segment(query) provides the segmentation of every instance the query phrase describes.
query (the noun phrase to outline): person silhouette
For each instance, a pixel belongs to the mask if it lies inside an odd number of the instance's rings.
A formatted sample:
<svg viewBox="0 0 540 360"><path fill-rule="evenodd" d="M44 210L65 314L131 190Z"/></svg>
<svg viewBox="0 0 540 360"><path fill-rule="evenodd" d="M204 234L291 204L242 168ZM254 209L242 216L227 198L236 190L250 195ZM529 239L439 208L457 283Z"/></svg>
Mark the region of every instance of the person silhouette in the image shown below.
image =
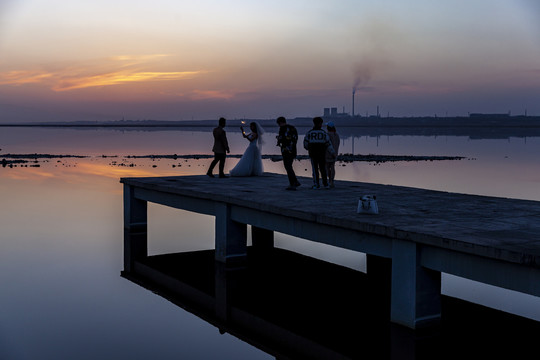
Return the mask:
<svg viewBox="0 0 540 360"><path fill-rule="evenodd" d="M323 119L320 117L315 117L313 120L314 127L305 134L304 141L304 147L308 152L311 161L313 182L313 189L320 189L319 179L322 178L323 186L327 189L329 189L328 180L326 170L325 158L328 150L331 154L335 154L327 132L322 129Z"/></svg>
<svg viewBox="0 0 540 360"><path fill-rule="evenodd" d="M261 176L263 173L263 167L261 154L262 144L263 144L262 137L264 131L260 125L255 122L250 122L250 128L251 132L247 135L242 126L241 125L242 136L248 140L249 144L241 158L234 168L230 170L229 174L236 177L243 176Z"/></svg>
<svg viewBox="0 0 540 360"><path fill-rule="evenodd" d="M281 116L276 121L280 128L277 137L277 144L281 149L283 162L289 181L289 185L285 190L296 190L297 187L301 185L298 181L292 165L297 153L296 144L297 146L298 134L296 129L294 126L287 124L285 117Z"/></svg>
<svg viewBox="0 0 540 360"><path fill-rule="evenodd" d="M335 188L334 181L336 172L335 171L335 164L338 155L340 143L340 139L339 135L336 130L335 124L332 122L327 122L327 131L333 150L329 147L327 149L325 157L326 169L329 184L330 188Z"/></svg>
<svg viewBox="0 0 540 360"><path fill-rule="evenodd" d="M218 127L214 128L213 133L214 140L214 144L212 150L214 153L214 158L206 174L210 177L214 177L213 172L214 167L219 163L219 177L224 178L229 177L224 174L224 168L226 157L226 153L230 153L225 129L224 128L226 125L226 119L222 117L219 120Z"/></svg>

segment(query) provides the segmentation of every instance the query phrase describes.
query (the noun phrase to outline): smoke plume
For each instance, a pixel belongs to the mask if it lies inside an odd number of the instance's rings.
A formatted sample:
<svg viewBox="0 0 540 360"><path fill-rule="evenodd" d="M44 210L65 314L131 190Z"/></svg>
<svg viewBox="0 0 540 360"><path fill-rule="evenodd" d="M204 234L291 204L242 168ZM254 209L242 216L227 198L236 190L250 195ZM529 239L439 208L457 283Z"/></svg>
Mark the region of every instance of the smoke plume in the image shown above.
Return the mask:
<svg viewBox="0 0 540 360"><path fill-rule="evenodd" d="M370 82L377 73L383 70L391 64L391 58L390 51L399 38L399 34L388 21L384 21L380 19L375 18L365 22L359 31L357 39L360 52L359 60L353 63L352 67L353 73L353 91Z"/></svg>
<svg viewBox="0 0 540 360"><path fill-rule="evenodd" d="M377 60L370 57L365 57L361 60L354 64L353 69L353 74L354 78L353 85L353 90L358 89L362 85L366 84L372 79L373 75L377 68L378 64Z"/></svg>

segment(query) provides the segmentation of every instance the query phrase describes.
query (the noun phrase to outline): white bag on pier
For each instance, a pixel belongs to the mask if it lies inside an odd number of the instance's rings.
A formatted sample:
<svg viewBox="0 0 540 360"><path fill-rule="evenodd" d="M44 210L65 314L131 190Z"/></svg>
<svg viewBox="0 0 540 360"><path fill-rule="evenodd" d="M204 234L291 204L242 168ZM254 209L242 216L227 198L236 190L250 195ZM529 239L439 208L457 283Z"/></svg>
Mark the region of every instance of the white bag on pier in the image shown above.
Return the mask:
<svg viewBox="0 0 540 360"><path fill-rule="evenodd" d="M378 206L375 195L364 195L359 199L357 213L372 214L378 214Z"/></svg>

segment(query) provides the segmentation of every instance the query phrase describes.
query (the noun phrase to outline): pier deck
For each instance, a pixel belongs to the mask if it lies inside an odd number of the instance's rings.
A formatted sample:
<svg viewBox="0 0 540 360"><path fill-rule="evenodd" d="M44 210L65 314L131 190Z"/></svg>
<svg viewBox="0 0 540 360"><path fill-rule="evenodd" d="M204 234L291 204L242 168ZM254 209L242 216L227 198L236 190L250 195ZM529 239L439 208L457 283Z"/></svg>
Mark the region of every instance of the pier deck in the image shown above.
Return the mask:
<svg viewBox="0 0 540 360"><path fill-rule="evenodd" d="M214 179L204 176L155 177L147 178L121 178L124 185L125 271L133 270L137 261L147 256L147 201L216 217L216 260L226 263L236 263L246 256L247 224L252 226L253 247L273 246L273 231L368 254L367 273L381 274L381 282L390 274L391 282L391 317L393 321L411 328L426 326L440 318L440 286L441 272L447 273L540 297L540 202L460 194L405 187L346 181L337 181L335 190L310 190L311 179L301 178L303 185L296 191L284 191L287 181L285 175L267 174L261 177ZM380 213L376 215L357 214L356 210L359 197L368 194L376 195Z"/></svg>

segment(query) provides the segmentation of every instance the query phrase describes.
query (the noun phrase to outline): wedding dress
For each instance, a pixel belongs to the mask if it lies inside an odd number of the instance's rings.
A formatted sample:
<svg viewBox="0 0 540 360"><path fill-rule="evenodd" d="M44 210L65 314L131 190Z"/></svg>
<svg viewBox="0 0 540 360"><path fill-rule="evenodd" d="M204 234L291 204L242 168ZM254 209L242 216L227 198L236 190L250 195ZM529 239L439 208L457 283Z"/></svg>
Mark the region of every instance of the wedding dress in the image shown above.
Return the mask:
<svg viewBox="0 0 540 360"><path fill-rule="evenodd" d="M258 138L254 139L257 134L251 133L246 136L250 142L247 148L239 161L233 169L229 173L230 175L235 177L248 176L259 176L263 174L263 167L261 155L262 141L262 135L263 131L261 127L257 123L257 128Z"/></svg>

